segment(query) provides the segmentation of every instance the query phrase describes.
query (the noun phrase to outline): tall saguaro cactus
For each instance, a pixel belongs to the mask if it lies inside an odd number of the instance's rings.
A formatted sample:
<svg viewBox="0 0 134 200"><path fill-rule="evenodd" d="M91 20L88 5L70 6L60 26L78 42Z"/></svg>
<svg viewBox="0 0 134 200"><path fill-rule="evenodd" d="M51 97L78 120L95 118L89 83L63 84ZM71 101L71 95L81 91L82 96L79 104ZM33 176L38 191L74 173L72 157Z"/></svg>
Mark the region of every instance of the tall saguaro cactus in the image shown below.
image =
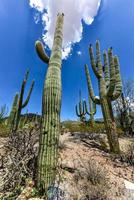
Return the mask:
<svg viewBox="0 0 134 200"><path fill-rule="evenodd" d="M43 95L42 102L42 119L43 117L42 124L39 146L38 163L38 172L37 183L38 187L43 193L48 191L49 186L50 186L54 184L56 176L56 172L58 156L58 148L60 129L60 121L61 99L61 73L62 51L63 29L63 25L64 15L63 13L57 15L57 20L56 25L52 50L50 58L48 57L44 51L43 46L38 40L36 43L36 50L38 54L42 61L48 64L48 68L44 85Z"/></svg>
<svg viewBox="0 0 134 200"><path fill-rule="evenodd" d="M79 91L79 103L77 107L77 105L75 106L76 114L80 119L81 122L84 122L85 120L86 111L85 108L85 101L82 100L81 95L81 91Z"/></svg>
<svg viewBox="0 0 134 200"><path fill-rule="evenodd" d="M89 51L90 55L91 65L94 72L98 80L99 92L99 98L94 95L94 93L88 68L87 64L86 66L85 64L85 69L87 80L88 86L88 90L93 101L94 102L101 105L103 115L106 129L108 138L108 140L111 152L115 153L119 153L120 151L117 133L116 130L116 125L113 114L112 106L111 102L115 100L121 95L122 89L122 85L120 73L119 63L118 58L117 56L113 56L112 48L111 47L108 51L108 57L106 51L104 51L103 55L104 63L104 67L101 61L101 58L100 45L98 40L96 43L96 58L95 60L92 45L90 45ZM109 61L108 63L108 59L109 57Z"/></svg>
<svg viewBox="0 0 134 200"><path fill-rule="evenodd" d="M90 98L90 93L89 96L89 112L88 110L86 102L85 103L86 115L87 113L90 117L90 125L93 127L95 123L94 118L95 113L96 115L96 103L92 101L91 96Z"/></svg>

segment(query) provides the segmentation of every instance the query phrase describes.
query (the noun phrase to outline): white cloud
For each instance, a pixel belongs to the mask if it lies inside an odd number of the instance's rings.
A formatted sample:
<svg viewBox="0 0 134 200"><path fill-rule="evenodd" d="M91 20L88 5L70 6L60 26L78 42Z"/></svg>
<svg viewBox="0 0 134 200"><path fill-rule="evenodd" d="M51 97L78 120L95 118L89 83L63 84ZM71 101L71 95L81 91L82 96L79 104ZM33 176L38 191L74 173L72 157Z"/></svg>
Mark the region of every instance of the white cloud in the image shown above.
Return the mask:
<svg viewBox="0 0 134 200"><path fill-rule="evenodd" d="M67 58L70 53L72 49L72 45L75 43L79 42L82 38L83 27L82 26L82 19L88 26L92 23L100 5L101 0L29 0L29 2L30 6L34 8L38 11L41 12L43 24L44 26L43 35L43 39L46 45L51 49L52 47L53 37L57 13L62 12L65 14L64 21L64 29L63 54L63 58Z"/></svg>

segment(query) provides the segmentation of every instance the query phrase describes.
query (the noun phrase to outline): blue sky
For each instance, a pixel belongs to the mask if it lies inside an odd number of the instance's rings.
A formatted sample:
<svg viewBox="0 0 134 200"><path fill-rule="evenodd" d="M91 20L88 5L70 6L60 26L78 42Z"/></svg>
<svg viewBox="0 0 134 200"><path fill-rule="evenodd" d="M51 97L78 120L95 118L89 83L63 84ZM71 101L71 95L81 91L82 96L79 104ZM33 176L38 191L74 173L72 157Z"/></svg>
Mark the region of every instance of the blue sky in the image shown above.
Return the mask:
<svg viewBox="0 0 134 200"><path fill-rule="evenodd" d="M133 49L134 41L134 0L102 0L102 2L97 16L92 24L88 26L83 23L83 37L81 41L73 46L72 54L68 59L63 61L62 76L62 106L61 119L76 119L75 110L75 105L78 101L78 92L81 88L83 98L88 98L87 86L84 71L84 64L88 63L90 70L93 84L96 94L98 93L97 86L97 81L90 66L88 51L88 47L90 43L95 44L96 39L100 39L102 50L111 46L114 48L114 52L119 56L122 76L124 79L129 78L133 79L134 71L133 61L134 55L134 47ZM42 25L40 21L37 25L34 20L35 10L30 8L28 0L19 1L17 0L0 0L0 106L6 104L10 110L14 94L19 90L22 79L27 68L31 69L27 88L28 90L32 79L35 79L35 87L29 104L27 107L30 112L41 112L41 103L43 83L47 68L47 66L40 60L36 54L34 45L35 41L41 37L42 33ZM101 111L99 107L96 117L101 117ZM83 55L78 55L76 51L81 51Z"/></svg>

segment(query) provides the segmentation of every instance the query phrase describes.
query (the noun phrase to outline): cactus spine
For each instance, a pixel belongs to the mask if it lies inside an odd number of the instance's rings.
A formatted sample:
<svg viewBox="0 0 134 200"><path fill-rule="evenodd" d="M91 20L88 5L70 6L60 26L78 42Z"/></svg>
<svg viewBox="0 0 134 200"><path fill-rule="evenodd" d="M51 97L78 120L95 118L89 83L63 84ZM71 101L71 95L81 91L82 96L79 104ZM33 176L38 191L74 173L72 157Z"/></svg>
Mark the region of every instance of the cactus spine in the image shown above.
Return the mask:
<svg viewBox="0 0 134 200"><path fill-rule="evenodd" d="M94 118L95 113L96 115L96 105L92 100L90 96L90 93L89 95L89 107L90 111L88 111L87 105L85 101L85 103L86 115L87 113L90 117L90 125L93 127L95 123Z"/></svg>
<svg viewBox="0 0 134 200"><path fill-rule="evenodd" d="M111 47L108 51L108 55L107 57L107 52L105 50L103 54L104 62L104 68L101 61L101 58L100 45L98 40L96 43L96 61L94 57L92 45L90 45L89 51L90 55L91 65L94 72L98 80L99 90L99 94L100 98L96 97L95 97L88 68L87 64L86 66L85 64L85 69L88 86L88 90L93 101L94 102L101 105L105 125L107 132L108 140L110 148L110 151L114 153L119 153L120 151L117 133L116 132L116 125L113 114L112 105L112 101L116 100L121 94L122 90L122 85L120 73L119 63L118 58L117 56L113 56L112 48ZM108 61L108 57L109 59L109 64Z"/></svg>
<svg viewBox="0 0 134 200"><path fill-rule="evenodd" d="M56 27L55 29L54 40L51 55L49 60L49 58L45 53L43 49L43 45L38 40L36 43L36 49L37 53L42 60L44 62L48 64L48 68L44 85L43 95L42 102L42 126L41 130L39 146L38 163L38 170L37 185L39 189L42 193L47 192L49 186L53 185L55 181L56 175L57 164L58 156L58 148L60 129L60 121L61 99L61 73L62 51L63 29L63 24L64 14L58 14L57 17Z"/></svg>
<svg viewBox="0 0 134 200"><path fill-rule="evenodd" d="M81 122L84 122L85 120L86 111L85 108L85 101L82 100L81 95L81 91L79 91L79 103L77 107L77 105L75 106L76 114L80 119Z"/></svg>

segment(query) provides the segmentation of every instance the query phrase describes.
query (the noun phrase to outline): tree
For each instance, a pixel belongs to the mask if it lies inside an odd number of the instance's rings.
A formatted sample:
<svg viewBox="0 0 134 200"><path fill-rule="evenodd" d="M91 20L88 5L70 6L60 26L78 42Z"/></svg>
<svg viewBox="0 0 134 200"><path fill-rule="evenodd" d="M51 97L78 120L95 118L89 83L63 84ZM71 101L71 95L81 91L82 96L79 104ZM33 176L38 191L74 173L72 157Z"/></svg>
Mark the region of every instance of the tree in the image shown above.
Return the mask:
<svg viewBox="0 0 134 200"><path fill-rule="evenodd" d="M134 118L134 81L130 79L126 79L128 80L123 81L123 91L120 97L115 101L113 105L115 113L117 117L117 121L124 132L126 134L133 134L133 130Z"/></svg>

